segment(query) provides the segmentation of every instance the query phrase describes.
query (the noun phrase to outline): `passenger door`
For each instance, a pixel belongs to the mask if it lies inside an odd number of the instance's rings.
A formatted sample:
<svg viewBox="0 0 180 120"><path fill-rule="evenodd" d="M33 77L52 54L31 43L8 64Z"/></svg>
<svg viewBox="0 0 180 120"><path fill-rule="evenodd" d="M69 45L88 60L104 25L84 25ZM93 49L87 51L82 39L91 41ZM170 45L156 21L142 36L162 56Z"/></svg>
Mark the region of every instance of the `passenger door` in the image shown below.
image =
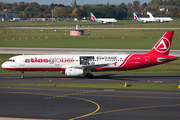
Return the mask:
<svg viewBox="0 0 180 120"><path fill-rule="evenodd" d="M25 66L25 60L23 55L20 59L20 66Z"/></svg>
<svg viewBox="0 0 180 120"><path fill-rule="evenodd" d="M145 56L145 65L149 65L150 64L150 60L149 56Z"/></svg>

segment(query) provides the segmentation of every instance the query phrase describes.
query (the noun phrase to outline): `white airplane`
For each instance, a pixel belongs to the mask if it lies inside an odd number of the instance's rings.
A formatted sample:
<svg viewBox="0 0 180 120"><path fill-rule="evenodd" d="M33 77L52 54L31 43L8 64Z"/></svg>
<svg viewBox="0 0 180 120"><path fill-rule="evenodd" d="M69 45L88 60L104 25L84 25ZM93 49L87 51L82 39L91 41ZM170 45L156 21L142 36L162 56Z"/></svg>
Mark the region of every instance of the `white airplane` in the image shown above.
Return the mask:
<svg viewBox="0 0 180 120"><path fill-rule="evenodd" d="M151 16L149 17L153 19L155 19L153 20L163 23L161 22L166 22L173 21L173 19L169 17L153 17L153 15L148 11L147 10L147 15Z"/></svg>
<svg viewBox="0 0 180 120"><path fill-rule="evenodd" d="M92 14L94 13L90 13L91 17L92 20L97 22L106 23L110 23L117 22L117 20L113 18L97 18Z"/></svg>
<svg viewBox="0 0 180 120"><path fill-rule="evenodd" d="M24 78L24 72L27 71L60 71L67 76L74 76L85 75L85 76L90 78L91 79L95 76L90 72L99 71L109 71L114 70L112 71L130 70L139 69L157 65L169 62L177 59L177 57L173 56L169 56L169 53L174 33L174 31L167 31L156 44L151 50L151 51L145 54L131 54L119 55L115 54L107 55L99 54L101 55L20 55L12 57L1 65L4 69L8 70L19 71L22 73L20 78Z"/></svg>
<svg viewBox="0 0 180 120"><path fill-rule="evenodd" d="M144 18L140 17L140 19L134 12L133 14L134 16L134 20L140 21L144 23L152 22L157 21L155 19L151 18Z"/></svg>

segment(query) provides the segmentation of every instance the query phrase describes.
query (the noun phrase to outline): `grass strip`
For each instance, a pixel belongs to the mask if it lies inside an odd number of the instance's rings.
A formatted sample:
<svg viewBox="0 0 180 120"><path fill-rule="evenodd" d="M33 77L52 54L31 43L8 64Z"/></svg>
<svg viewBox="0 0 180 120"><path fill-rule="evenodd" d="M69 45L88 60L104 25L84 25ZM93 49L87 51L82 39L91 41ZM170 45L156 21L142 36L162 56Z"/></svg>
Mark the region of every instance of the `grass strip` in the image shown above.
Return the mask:
<svg viewBox="0 0 180 120"><path fill-rule="evenodd" d="M60 27L64 27L66 26L67 28L72 27L76 28L75 27L76 25L80 25L79 27L83 28L86 27L90 26L90 28L93 27L100 27L113 28L111 27L120 28L138 28L136 27L143 28L179 28L180 23L178 18L173 18L173 21L171 22L167 22L161 23L157 22L149 23L145 23L139 22L135 20L129 19L123 20L119 20L115 23L113 23L113 26L111 23L107 24L102 24L98 22L92 22L94 21L88 22L84 22L76 21L78 22L73 21L59 22L55 21L51 22L52 21L45 22L41 21L23 22L10 22L8 21L0 22L0 27L15 26L13 27L21 26L38 27L38 26L43 27L55 27L59 28Z"/></svg>
<svg viewBox="0 0 180 120"><path fill-rule="evenodd" d="M122 83L117 83L119 84L115 83L53 83L37 84L1 84L0 82L0 85L11 86L31 86L48 87L61 87L78 88L94 88L99 89L97 88L106 89L134 89L151 90L168 90L179 91L180 89L178 87L180 86L178 85L160 84L152 84L136 83L128 83L128 87L122 87L125 85Z"/></svg>
<svg viewBox="0 0 180 120"><path fill-rule="evenodd" d="M58 30L50 29L48 30L46 29L42 31L41 30L15 29L1 29L0 32L0 47L10 47L41 48L81 48L102 49L151 49L155 44L167 30L97 30L90 30L90 32L88 35L88 30L85 30L83 36L70 36L70 32L68 29L66 32L66 37L65 34L65 30ZM179 44L180 46L180 36L179 38L180 31L178 30L174 30L175 32L172 43L171 50L178 50L180 49Z"/></svg>

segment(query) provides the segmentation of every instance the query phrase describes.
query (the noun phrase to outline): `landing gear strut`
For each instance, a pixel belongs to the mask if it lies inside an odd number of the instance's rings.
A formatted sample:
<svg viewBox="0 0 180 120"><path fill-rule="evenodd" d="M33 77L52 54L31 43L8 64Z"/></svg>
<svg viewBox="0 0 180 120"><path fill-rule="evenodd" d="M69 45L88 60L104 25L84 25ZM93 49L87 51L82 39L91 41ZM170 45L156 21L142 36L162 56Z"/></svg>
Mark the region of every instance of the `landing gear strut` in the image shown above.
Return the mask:
<svg viewBox="0 0 180 120"><path fill-rule="evenodd" d="M88 73L84 76L87 77L90 79L93 79L94 77L94 75L90 73Z"/></svg>
<svg viewBox="0 0 180 120"><path fill-rule="evenodd" d="M24 72L22 71L20 78L23 79L24 77Z"/></svg>
<svg viewBox="0 0 180 120"><path fill-rule="evenodd" d="M85 76L85 77L89 77L89 73L88 72Z"/></svg>

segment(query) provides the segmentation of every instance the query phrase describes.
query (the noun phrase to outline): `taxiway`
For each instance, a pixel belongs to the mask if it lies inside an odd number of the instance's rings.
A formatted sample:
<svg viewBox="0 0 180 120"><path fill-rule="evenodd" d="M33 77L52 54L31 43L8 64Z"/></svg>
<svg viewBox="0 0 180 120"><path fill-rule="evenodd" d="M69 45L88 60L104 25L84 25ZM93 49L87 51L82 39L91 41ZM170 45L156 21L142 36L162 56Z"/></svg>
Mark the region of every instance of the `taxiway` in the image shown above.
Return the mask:
<svg viewBox="0 0 180 120"><path fill-rule="evenodd" d="M134 119L145 120L157 120L161 119L165 120L174 119L179 119L180 105L180 91L158 91L136 90L123 90L101 89L93 89L67 88L45 87L36 87L4 86L0 86L0 97L1 95L0 104L0 119L12 120L27 119L25 120L33 119L37 120L38 119L42 120L46 119L51 120L75 120L79 119L86 120L111 120L109 119L117 120L121 119L130 120Z"/></svg>
<svg viewBox="0 0 180 120"><path fill-rule="evenodd" d="M32 120L40 120L44 119L53 120L65 119L74 120L78 119L89 120L107 120L111 119L115 120L124 119L128 120L135 119L157 120L161 119L165 120L174 119L179 119L180 105L180 91L163 91L139 90L105 89L70 88L46 87L34 87L12 86L0 86L0 97L1 95L0 104L0 119L13 120L25 120L23 119ZM143 83L166 84L180 84L180 74L109 74L105 75L97 74L95 75L95 79L91 80L83 77L79 77L73 78L58 74L29 74L25 75L25 79L20 79L18 74L5 75L1 74L0 77L0 83L43 83L118 83L122 83L126 82L133 83Z"/></svg>

